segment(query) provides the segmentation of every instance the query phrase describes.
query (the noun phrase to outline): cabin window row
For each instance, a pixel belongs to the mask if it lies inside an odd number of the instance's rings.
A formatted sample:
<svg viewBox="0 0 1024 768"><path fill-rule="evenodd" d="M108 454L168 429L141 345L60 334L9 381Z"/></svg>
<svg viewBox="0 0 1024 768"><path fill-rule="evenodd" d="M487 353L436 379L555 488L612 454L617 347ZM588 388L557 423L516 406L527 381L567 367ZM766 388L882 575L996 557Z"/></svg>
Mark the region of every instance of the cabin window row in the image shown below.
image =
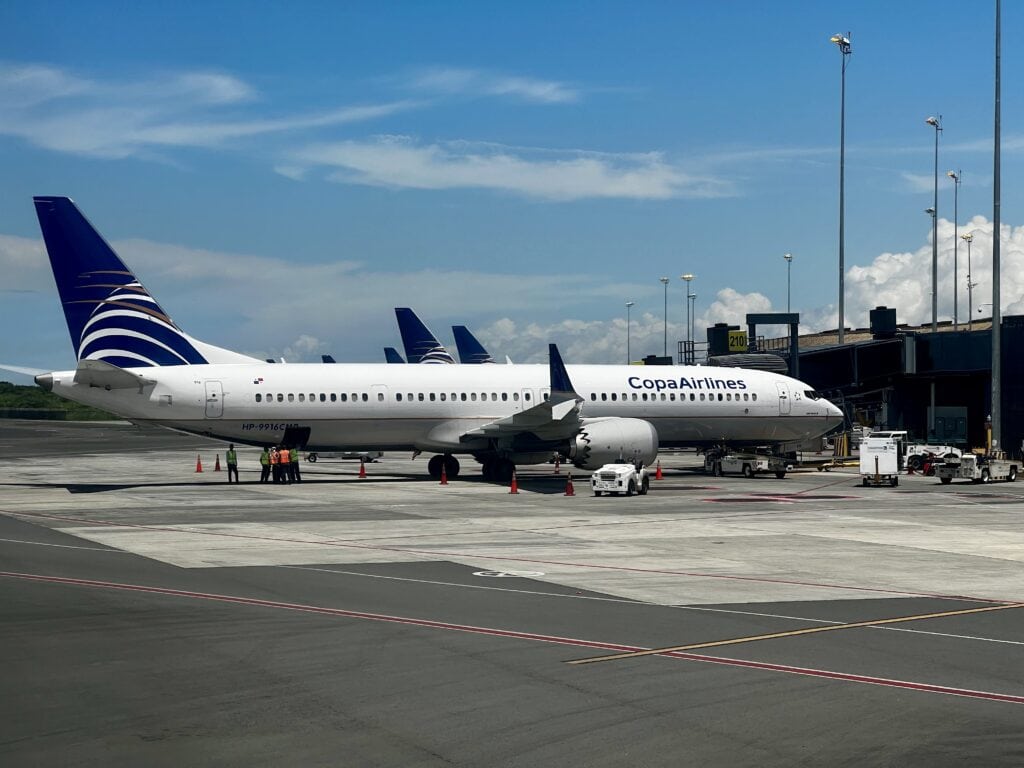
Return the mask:
<svg viewBox="0 0 1024 768"><path fill-rule="evenodd" d="M479 401L506 402L532 401L531 392L524 392L521 397L519 392L445 393L403 393L399 392L394 395L395 402L445 402L449 401L475 402ZM257 403L311 402L344 402L370 402L370 394L364 393L285 393L257 393L254 398ZM384 402L386 398L384 392L376 392L376 401ZM548 393L543 393L543 400L549 399Z"/></svg>
<svg viewBox="0 0 1024 768"><path fill-rule="evenodd" d="M616 393L591 393L590 397L591 401L612 402L620 401L665 402L677 402L676 393L646 393ZM734 393L730 392L724 393L694 393L690 392L688 398L690 402L699 402L715 401L717 396L717 402L730 401L743 401L748 402L757 400L757 393ZM687 393L679 393L678 402L687 402Z"/></svg>

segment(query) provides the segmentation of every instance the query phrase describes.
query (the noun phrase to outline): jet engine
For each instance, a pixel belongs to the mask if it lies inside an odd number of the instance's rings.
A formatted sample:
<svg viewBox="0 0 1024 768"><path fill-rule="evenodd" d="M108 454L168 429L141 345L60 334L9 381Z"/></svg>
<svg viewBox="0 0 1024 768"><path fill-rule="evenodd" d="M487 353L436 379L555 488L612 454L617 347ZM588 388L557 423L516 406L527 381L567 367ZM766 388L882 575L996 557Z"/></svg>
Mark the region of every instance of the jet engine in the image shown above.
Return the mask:
<svg viewBox="0 0 1024 768"><path fill-rule="evenodd" d="M639 419L628 418L584 419L583 428L570 445L569 458L576 467L587 470L596 470L605 464L622 460L649 465L657 456L659 443L657 432L649 422Z"/></svg>

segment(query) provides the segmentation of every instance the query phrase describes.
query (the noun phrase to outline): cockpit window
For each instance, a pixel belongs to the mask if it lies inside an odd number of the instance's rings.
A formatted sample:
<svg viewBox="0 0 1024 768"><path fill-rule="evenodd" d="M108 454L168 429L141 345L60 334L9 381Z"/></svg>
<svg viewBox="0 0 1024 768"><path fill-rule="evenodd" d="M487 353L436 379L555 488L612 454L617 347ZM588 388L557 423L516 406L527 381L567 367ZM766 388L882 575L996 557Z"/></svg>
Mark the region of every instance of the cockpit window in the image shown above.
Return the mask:
<svg viewBox="0 0 1024 768"><path fill-rule="evenodd" d="M804 395L810 399L815 400L820 399L823 397L815 391L811 390L805 390Z"/></svg>

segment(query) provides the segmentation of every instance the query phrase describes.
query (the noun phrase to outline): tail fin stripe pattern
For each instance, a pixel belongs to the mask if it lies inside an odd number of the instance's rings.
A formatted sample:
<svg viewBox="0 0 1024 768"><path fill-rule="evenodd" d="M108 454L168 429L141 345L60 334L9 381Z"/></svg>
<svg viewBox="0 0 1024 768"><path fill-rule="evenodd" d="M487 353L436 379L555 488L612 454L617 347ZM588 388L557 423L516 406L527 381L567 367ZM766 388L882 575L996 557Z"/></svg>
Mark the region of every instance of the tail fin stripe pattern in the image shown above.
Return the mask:
<svg viewBox="0 0 1024 768"><path fill-rule="evenodd" d="M191 339L178 328L158 303L69 199L56 197L38 197L34 200L77 358L99 360L123 367L147 367L165 365L203 364L208 361L194 346Z"/></svg>

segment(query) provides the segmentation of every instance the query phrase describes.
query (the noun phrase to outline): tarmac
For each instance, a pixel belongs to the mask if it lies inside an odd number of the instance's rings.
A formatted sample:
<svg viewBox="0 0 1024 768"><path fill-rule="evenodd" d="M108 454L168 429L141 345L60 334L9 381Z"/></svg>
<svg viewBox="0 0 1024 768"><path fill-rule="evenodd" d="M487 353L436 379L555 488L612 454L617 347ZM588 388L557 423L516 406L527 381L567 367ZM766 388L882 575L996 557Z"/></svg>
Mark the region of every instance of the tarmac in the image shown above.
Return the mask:
<svg viewBox="0 0 1024 768"><path fill-rule="evenodd" d="M427 478L425 456L388 454L358 478L358 461L303 462L301 485L259 484L258 449L240 447L241 484L212 469L226 445L126 423L2 422L0 426L0 615L3 694L0 698L0 764L7 766L232 765L428 766L1020 766L1024 755L1024 483L940 485L934 477L903 477L898 488L862 488L856 469L793 471L784 479L705 476L695 453L663 453L663 476L646 496L594 498L586 474L574 469L575 496L565 496L568 466L521 467L516 495L507 486L484 482L471 458L446 486Z"/></svg>

